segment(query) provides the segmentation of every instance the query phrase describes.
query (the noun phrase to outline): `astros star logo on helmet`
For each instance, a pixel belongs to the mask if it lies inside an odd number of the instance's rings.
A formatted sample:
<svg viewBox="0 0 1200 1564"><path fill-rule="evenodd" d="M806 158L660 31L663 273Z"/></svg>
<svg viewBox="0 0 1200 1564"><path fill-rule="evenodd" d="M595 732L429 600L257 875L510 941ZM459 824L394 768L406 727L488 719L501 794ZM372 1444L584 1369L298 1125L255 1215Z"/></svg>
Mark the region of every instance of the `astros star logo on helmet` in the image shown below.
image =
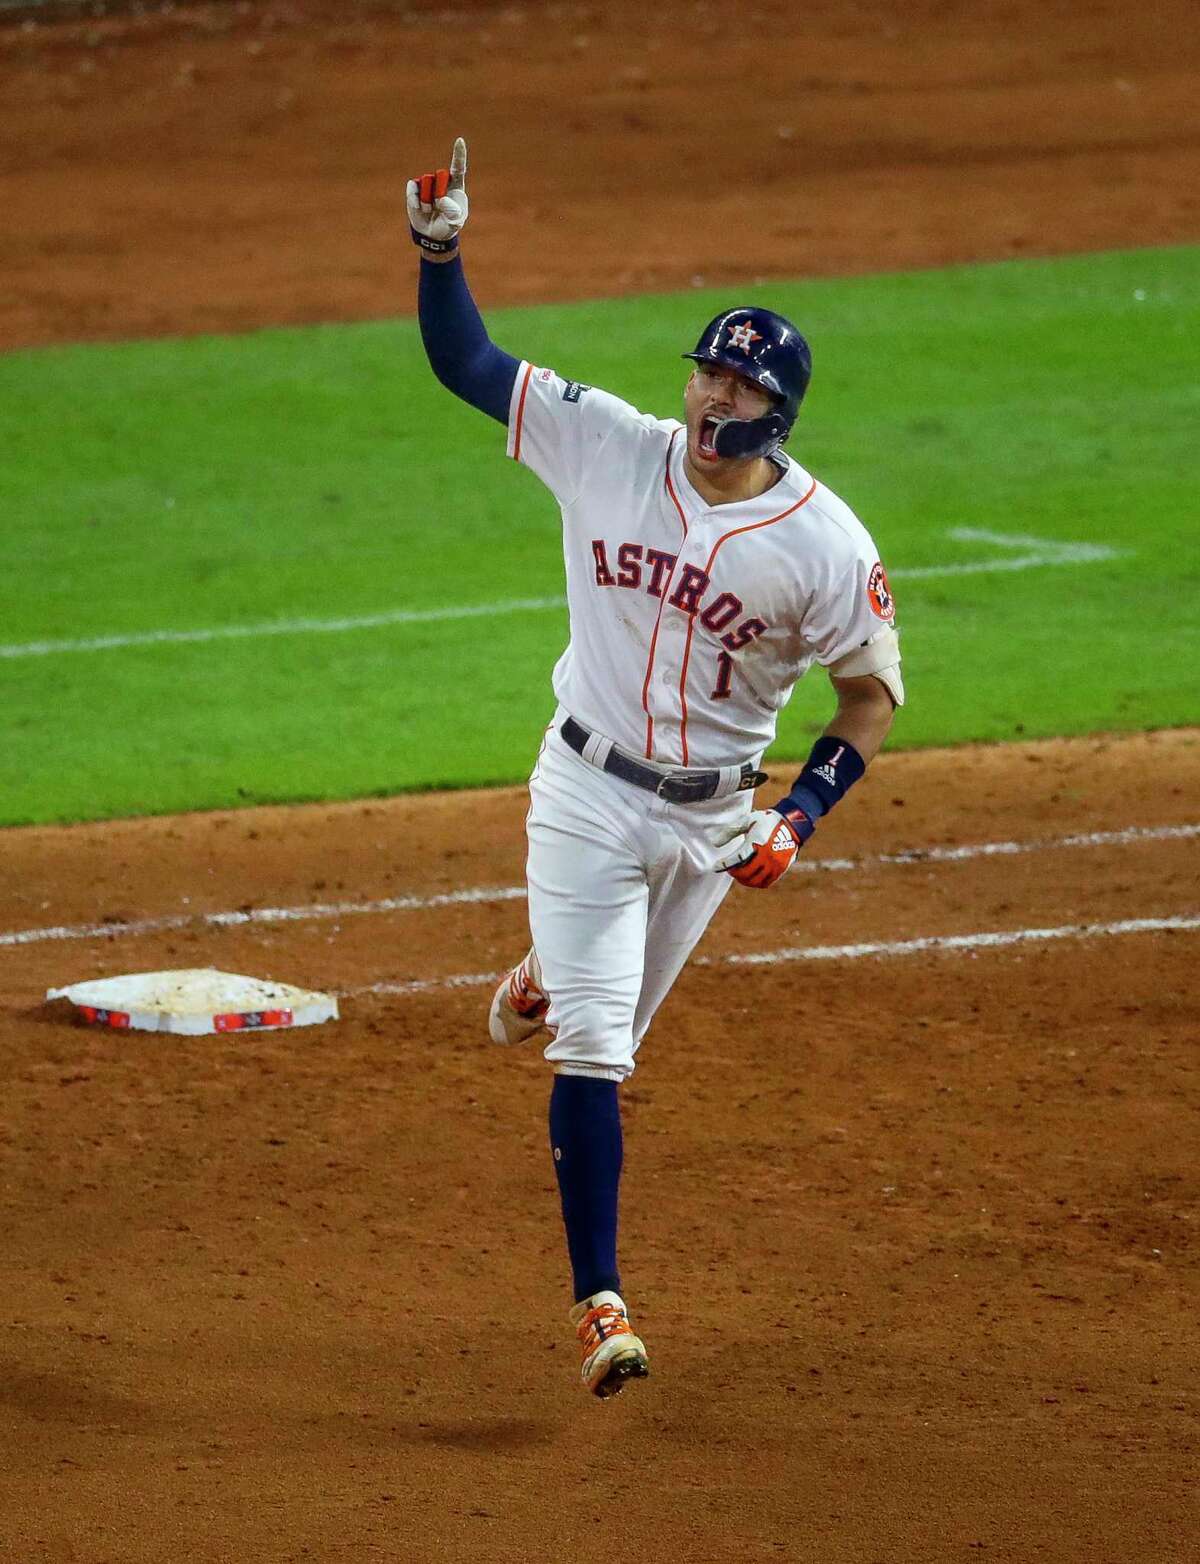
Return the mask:
<svg viewBox="0 0 1200 1564"><path fill-rule="evenodd" d="M762 334L754 330L748 322L729 326L730 337L729 346L740 348L749 355L751 344L756 341L762 340Z"/></svg>

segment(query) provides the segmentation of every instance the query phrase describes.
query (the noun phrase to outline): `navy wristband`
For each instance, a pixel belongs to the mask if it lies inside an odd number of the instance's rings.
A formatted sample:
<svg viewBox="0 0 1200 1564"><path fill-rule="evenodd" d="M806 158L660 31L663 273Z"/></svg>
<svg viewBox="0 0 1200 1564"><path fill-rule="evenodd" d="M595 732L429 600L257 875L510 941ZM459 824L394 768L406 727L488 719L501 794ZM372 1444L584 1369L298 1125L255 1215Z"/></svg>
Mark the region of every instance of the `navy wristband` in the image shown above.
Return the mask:
<svg viewBox="0 0 1200 1564"><path fill-rule="evenodd" d="M798 805L794 797L790 795L773 807L790 826L797 838L798 846L803 846L815 831L815 816Z"/></svg>
<svg viewBox="0 0 1200 1564"><path fill-rule="evenodd" d="M845 740L823 735L815 743L804 768L787 796L774 807L788 819L795 810L803 815L813 823L838 803L848 789L865 774L866 765L856 749Z"/></svg>
<svg viewBox="0 0 1200 1564"><path fill-rule="evenodd" d="M414 242L423 250L431 253L442 254L453 253L459 249L459 237L456 233L447 241L437 241L421 233L410 225L410 233Z"/></svg>

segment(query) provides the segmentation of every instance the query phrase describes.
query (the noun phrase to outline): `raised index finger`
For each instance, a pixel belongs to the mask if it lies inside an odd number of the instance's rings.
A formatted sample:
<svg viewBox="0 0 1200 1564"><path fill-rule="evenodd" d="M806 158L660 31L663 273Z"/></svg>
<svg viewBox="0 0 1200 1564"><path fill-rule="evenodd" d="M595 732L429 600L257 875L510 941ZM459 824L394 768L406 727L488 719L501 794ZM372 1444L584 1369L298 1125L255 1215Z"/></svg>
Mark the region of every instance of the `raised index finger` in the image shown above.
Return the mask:
<svg viewBox="0 0 1200 1564"><path fill-rule="evenodd" d="M467 150L465 140L459 136L455 141L451 158L449 189L454 190L460 190L464 188L467 163Z"/></svg>

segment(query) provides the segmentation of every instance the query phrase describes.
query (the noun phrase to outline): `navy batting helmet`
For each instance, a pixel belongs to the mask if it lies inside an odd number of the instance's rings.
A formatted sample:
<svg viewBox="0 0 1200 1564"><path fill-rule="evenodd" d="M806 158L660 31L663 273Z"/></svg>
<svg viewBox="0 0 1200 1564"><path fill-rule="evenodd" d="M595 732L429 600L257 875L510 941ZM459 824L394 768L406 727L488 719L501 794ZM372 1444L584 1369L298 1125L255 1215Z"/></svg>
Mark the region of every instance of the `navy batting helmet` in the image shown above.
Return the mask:
<svg viewBox="0 0 1200 1564"><path fill-rule="evenodd" d="M712 439L717 454L724 457L765 456L788 438L811 377L811 354L807 341L792 322L774 312L754 306L725 310L705 327L694 351L681 355L700 364L712 363L733 371L768 391L777 405L770 414L755 420L722 420Z"/></svg>

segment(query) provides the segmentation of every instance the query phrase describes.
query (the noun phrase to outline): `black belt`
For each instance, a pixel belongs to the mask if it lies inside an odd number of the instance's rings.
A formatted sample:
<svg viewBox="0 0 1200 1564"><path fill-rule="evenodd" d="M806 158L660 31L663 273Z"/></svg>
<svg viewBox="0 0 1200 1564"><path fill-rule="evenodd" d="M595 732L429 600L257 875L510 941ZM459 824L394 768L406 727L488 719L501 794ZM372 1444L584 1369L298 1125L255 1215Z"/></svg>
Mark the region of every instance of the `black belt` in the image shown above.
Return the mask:
<svg viewBox="0 0 1200 1564"><path fill-rule="evenodd" d="M655 794L665 801L676 804L695 803L713 798L721 785L721 770L662 771L642 764L613 745L601 764L601 769L633 785ZM596 736L569 715L561 724L560 733L567 745L584 759L585 746ZM738 780L733 792L752 790L766 780L766 774L746 763L741 766Z"/></svg>

